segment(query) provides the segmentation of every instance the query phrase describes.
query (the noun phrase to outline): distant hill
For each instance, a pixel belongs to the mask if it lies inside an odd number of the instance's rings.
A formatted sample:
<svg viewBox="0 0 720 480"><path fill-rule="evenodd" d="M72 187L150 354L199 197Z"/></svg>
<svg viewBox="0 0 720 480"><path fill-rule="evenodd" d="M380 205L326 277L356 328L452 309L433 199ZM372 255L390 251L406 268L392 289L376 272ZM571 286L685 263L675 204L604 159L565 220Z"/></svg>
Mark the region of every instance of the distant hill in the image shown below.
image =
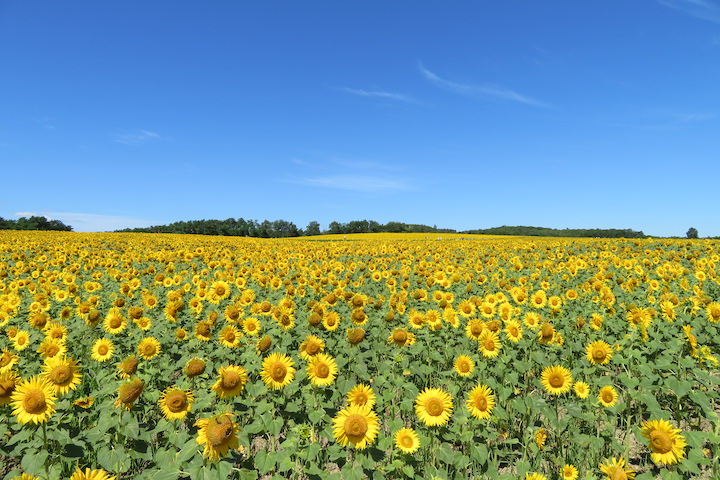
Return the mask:
<svg viewBox="0 0 720 480"><path fill-rule="evenodd" d="M585 237L608 238L648 238L642 231L635 231L631 229L556 229L540 227L524 226L502 226L486 229L471 230L460 232L470 234L503 235L530 236L561 237Z"/></svg>

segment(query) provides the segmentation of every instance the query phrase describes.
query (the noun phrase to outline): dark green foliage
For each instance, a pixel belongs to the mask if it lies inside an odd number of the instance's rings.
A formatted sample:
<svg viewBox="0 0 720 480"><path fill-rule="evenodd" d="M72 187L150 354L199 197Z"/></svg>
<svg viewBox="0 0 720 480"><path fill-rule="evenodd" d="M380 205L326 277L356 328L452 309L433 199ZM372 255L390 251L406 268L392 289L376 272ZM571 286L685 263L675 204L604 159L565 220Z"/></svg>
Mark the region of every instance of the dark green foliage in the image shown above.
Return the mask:
<svg viewBox="0 0 720 480"><path fill-rule="evenodd" d="M73 231L72 227L64 224L64 223L58 220L50 220L42 216L32 216L28 218L22 217L17 220L4 219L3 217L0 217L0 230L42 230L65 231Z"/></svg>
<svg viewBox="0 0 720 480"><path fill-rule="evenodd" d="M556 229L540 227L522 226L503 226L487 229L471 230L460 233L476 234L499 235L534 236L555 237L585 237L608 238L646 238L647 236L641 231L636 231L629 229Z"/></svg>
<svg viewBox="0 0 720 480"><path fill-rule="evenodd" d="M693 227L692 227L687 231L686 235L688 239L697 239L698 237L698 230Z"/></svg>

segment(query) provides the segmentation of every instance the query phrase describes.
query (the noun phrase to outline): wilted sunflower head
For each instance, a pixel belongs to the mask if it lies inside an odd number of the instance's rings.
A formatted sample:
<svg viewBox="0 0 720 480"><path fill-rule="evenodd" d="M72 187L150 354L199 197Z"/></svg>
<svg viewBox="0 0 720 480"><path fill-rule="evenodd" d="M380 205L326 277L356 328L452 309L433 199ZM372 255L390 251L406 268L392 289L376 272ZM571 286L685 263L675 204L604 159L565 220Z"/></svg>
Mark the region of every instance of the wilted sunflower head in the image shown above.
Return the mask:
<svg viewBox="0 0 720 480"><path fill-rule="evenodd" d="M122 405L125 409L131 410L133 404L140 396L144 388L144 383L139 378L135 378L120 386L117 399L115 404L116 408Z"/></svg>
<svg viewBox="0 0 720 480"><path fill-rule="evenodd" d="M196 357L187 362L185 368L185 372L188 377L191 378L195 377L204 373L206 365L202 359Z"/></svg>
<svg viewBox="0 0 720 480"><path fill-rule="evenodd" d="M272 340L270 336L266 335L265 335L257 342L256 347L259 354L265 353L265 352L271 348L272 344Z"/></svg>
<svg viewBox="0 0 720 480"><path fill-rule="evenodd" d="M118 372L122 378L128 378L132 375L136 373L138 367L139 361L135 355L131 355L122 361L117 367Z"/></svg>
<svg viewBox="0 0 720 480"><path fill-rule="evenodd" d="M356 345L360 343L364 339L365 335L365 329L359 328L349 329L347 331L347 338L349 343Z"/></svg>

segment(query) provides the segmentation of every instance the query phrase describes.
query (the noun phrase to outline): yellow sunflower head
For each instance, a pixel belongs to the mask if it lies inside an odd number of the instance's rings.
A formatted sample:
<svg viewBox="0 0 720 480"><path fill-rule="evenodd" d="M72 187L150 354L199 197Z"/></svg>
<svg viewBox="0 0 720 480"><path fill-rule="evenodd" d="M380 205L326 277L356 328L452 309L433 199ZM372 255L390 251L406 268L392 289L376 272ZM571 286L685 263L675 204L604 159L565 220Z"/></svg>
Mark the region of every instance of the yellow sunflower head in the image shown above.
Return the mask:
<svg viewBox="0 0 720 480"><path fill-rule="evenodd" d="M347 401L349 405L364 406L368 406L371 408L375 405L376 395L370 386L363 384L358 384L347 393Z"/></svg>
<svg viewBox="0 0 720 480"><path fill-rule="evenodd" d="M334 381L338 372L338 368L336 362L331 356L321 353L311 358L307 368L307 374L312 384L316 386L321 386L325 387L331 385Z"/></svg>
<svg viewBox="0 0 720 480"><path fill-rule="evenodd" d="M93 469L87 468L83 471L78 466L74 473L70 476L70 480L115 480L116 476L110 474L102 469Z"/></svg>
<svg viewBox="0 0 720 480"><path fill-rule="evenodd" d="M219 377L215 384L212 386L212 390L221 398L232 398L240 394L248 380L247 372L244 368L234 365L227 365L218 369Z"/></svg>
<svg viewBox="0 0 720 480"><path fill-rule="evenodd" d="M541 375L542 378L541 383L547 392L553 395L560 395L568 392L572 385L572 377L570 372L567 368L560 366L551 366L544 369Z"/></svg>
<svg viewBox="0 0 720 480"><path fill-rule="evenodd" d="M91 357L95 360L99 362L104 362L111 358L113 354L114 350L114 345L109 339L101 338L96 341L92 348Z"/></svg>
<svg viewBox="0 0 720 480"><path fill-rule="evenodd" d="M322 339L314 335L308 335L305 340L301 343L300 348L300 357L306 360L310 360L314 356L325 351L325 344Z"/></svg>
<svg viewBox="0 0 720 480"><path fill-rule="evenodd" d="M479 345L479 349L483 356L487 358L493 358L498 356L500 352L501 346L499 335L495 332L489 330L485 330L481 335L478 341Z"/></svg>
<svg viewBox="0 0 720 480"><path fill-rule="evenodd" d="M602 365L607 364L611 360L613 353L612 347L608 343L601 340L597 340L587 345L586 350L586 357L591 364Z"/></svg>
<svg viewBox="0 0 720 480"><path fill-rule="evenodd" d="M234 449L238 447L239 443L237 435L238 428L236 423L232 419L232 414L223 414L204 419L200 419L194 424L199 428L196 442L200 445L204 445L203 455L206 455L212 461L217 461L222 457L226 456L230 449Z"/></svg>
<svg viewBox="0 0 720 480"><path fill-rule="evenodd" d="M78 362L73 359L57 356L47 359L43 366L43 373L39 376L50 382L54 387L58 395L62 395L77 388L81 381L82 376Z"/></svg>
<svg viewBox="0 0 720 480"><path fill-rule="evenodd" d="M295 372L294 363L288 355L275 352L271 354L263 360L261 370L261 375L264 382L269 388L276 389L280 389L286 386L293 380Z"/></svg>
<svg viewBox="0 0 720 480"><path fill-rule="evenodd" d="M465 355L461 355L456 358L454 364L454 368L457 374L462 377L468 377L473 373L475 364L473 360L469 356Z"/></svg>
<svg viewBox="0 0 720 480"><path fill-rule="evenodd" d="M146 359L150 359L156 356L160 353L161 347L160 342L154 337L144 337L139 343L137 348L138 354L142 357Z"/></svg>
<svg viewBox="0 0 720 480"><path fill-rule="evenodd" d="M127 410L131 410L134 403L140 396L144 388L144 383L138 378L134 378L126 382L118 388L118 397L115 402L115 406L116 408L121 406Z"/></svg>
<svg viewBox="0 0 720 480"><path fill-rule="evenodd" d="M485 385L479 384L469 392L466 401L466 406L469 412L475 417L482 420L489 418L494 407L495 403L495 397L491 389Z"/></svg>
<svg viewBox="0 0 720 480"><path fill-rule="evenodd" d="M565 464L560 472L561 480L577 480L579 474L578 470L574 465L570 464Z"/></svg>
<svg viewBox="0 0 720 480"><path fill-rule="evenodd" d="M657 420L650 420L643 423L641 427L641 432L644 437L650 440L649 446L652 452L651 457L654 462L661 465L669 465L677 463L684 457L684 448L686 444L684 436L680 435L680 430L675 428L669 421L662 419Z"/></svg>
<svg viewBox="0 0 720 480"><path fill-rule="evenodd" d="M30 379L22 382L16 386L14 391L11 396L13 409L13 413L17 418L18 422L23 424L30 423L37 424L46 422L51 415L55 412L55 399L56 401L55 389L52 384L43 378L31 377Z"/></svg>
<svg viewBox="0 0 720 480"><path fill-rule="evenodd" d="M586 382L578 381L573 384L573 389L578 398L582 399L586 399L590 394L590 386Z"/></svg>
<svg viewBox="0 0 720 480"><path fill-rule="evenodd" d="M0 406L5 405L10 403L12 399L12 395L14 392L20 379L14 371L10 370L5 372L0 373Z"/></svg>
<svg viewBox="0 0 720 480"><path fill-rule="evenodd" d="M608 408L613 407L616 403L618 398L618 394L613 386L605 386L600 389L598 396L598 400L603 406Z"/></svg>
<svg viewBox="0 0 720 480"><path fill-rule="evenodd" d="M418 435L414 429L410 428L402 428L395 433L394 437L396 449L397 448L404 453L412 454L420 448L420 441Z"/></svg>
<svg viewBox="0 0 720 480"><path fill-rule="evenodd" d="M428 426L441 426L448 422L453 411L452 399L449 393L437 388L427 388L416 396L415 407L416 413L421 421Z"/></svg>
<svg viewBox="0 0 720 480"><path fill-rule="evenodd" d="M340 445L345 446L349 444L358 449L363 449L374 442L379 430L379 424L377 416L368 405L362 406L352 405L338 412L333 421L333 433L336 440Z"/></svg>
<svg viewBox="0 0 720 480"><path fill-rule="evenodd" d="M622 457L617 458L613 457L611 459L607 459L598 465L600 469L606 476L606 480L630 480L635 478L635 471L626 467L626 460Z"/></svg>
<svg viewBox="0 0 720 480"><path fill-rule="evenodd" d="M180 420L186 417L187 414L191 409L194 398L193 394L188 390L181 389L174 387L169 387L160 395L159 403L161 410L166 419L171 420Z"/></svg>

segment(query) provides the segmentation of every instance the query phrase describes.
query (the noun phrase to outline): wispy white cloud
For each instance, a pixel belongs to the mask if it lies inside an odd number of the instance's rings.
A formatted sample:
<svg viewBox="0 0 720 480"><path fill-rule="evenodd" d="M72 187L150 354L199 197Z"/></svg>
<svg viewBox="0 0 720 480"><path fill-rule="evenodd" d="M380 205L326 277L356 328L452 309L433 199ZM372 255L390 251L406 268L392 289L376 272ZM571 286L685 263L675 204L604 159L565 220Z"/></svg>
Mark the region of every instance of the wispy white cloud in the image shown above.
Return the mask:
<svg viewBox="0 0 720 480"><path fill-rule="evenodd" d="M698 18L716 23L720 23L720 5L710 0L658 0L659 4Z"/></svg>
<svg viewBox="0 0 720 480"><path fill-rule="evenodd" d="M17 217L43 216L49 220L57 219L67 225L72 226L74 231L79 232L104 232L117 230L126 228L147 227L158 223L147 220L125 216L80 213L43 211L41 212L18 212L13 215Z"/></svg>
<svg viewBox="0 0 720 480"><path fill-rule="evenodd" d="M159 134L155 132L146 130L134 130L136 131L115 134L112 136L113 140L119 143L132 146L136 146L141 145L149 141L161 138Z"/></svg>
<svg viewBox="0 0 720 480"><path fill-rule="evenodd" d="M411 186L403 181L376 176L364 175L348 174L346 175L334 175L310 177L287 180L286 182L315 187L362 192L369 192L373 193L402 191L411 190Z"/></svg>
<svg viewBox="0 0 720 480"><path fill-rule="evenodd" d="M467 96L480 97L492 97L504 100L517 102L539 107L548 107L546 103L533 99L501 86L488 84L478 85L468 85L459 83L444 79L427 69L420 63L419 68L423 76L431 82L441 87L458 94Z"/></svg>
<svg viewBox="0 0 720 480"><path fill-rule="evenodd" d="M416 101L410 97L402 94L390 92L379 90L372 90L356 89L344 87L339 87L339 90L348 93L359 96L368 97L374 97L394 100L411 103L415 103Z"/></svg>

